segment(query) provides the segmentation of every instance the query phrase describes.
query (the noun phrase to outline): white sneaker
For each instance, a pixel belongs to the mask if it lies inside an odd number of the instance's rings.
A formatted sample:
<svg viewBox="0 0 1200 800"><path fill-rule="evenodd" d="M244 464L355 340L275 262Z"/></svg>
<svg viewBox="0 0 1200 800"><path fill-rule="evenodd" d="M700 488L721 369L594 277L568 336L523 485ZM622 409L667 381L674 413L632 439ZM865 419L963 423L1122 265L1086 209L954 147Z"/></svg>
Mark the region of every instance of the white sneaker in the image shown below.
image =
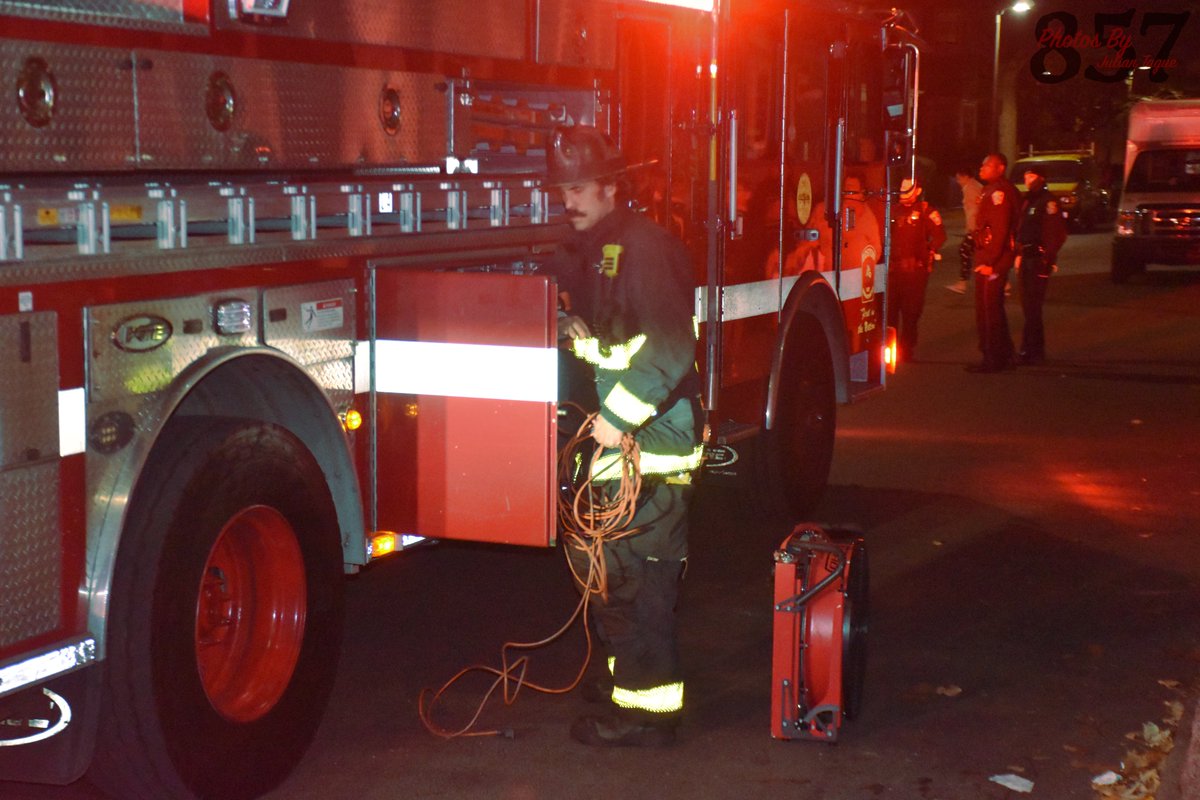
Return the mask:
<svg viewBox="0 0 1200 800"><path fill-rule="evenodd" d="M964 280L960 280L955 283L946 285L945 288L952 292L959 294L966 294L967 282Z"/></svg>

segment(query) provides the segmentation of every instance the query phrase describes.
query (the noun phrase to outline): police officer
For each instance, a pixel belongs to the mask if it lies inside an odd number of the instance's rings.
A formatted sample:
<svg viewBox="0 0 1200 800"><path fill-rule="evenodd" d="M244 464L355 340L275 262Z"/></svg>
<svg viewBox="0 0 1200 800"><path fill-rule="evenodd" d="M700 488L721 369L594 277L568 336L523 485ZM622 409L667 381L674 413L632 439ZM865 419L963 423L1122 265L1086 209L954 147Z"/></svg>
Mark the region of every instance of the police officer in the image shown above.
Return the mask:
<svg viewBox="0 0 1200 800"><path fill-rule="evenodd" d="M889 269L888 325L898 330L899 361L913 360L918 337L918 323L923 310L927 285L934 261L941 258L938 252L948 238L940 213L927 202L918 199L923 187L906 177L900 184L899 202L893 210L892 233L892 263Z"/></svg>
<svg viewBox="0 0 1200 800"><path fill-rule="evenodd" d="M1007 159L1001 153L991 153L984 158L979 171L979 177L984 186L978 212L974 259L976 319L982 362L966 367L969 372L990 373L1012 368L1014 349L1004 308L1004 288L1015 259L1014 234L1019 215L1020 198L1013 184L1005 177Z"/></svg>
<svg viewBox="0 0 1200 800"><path fill-rule="evenodd" d="M599 411L591 436L604 450L593 474L597 483L614 482L621 476L620 445L625 434L633 434L639 447L643 483L637 511L629 527L637 533L605 542L602 550L607 572L607 593L591 598L597 630L608 651L612 680L610 712L579 717L571 727L572 738L590 745L662 745L672 742L683 707L683 683L679 668L675 608L687 547L687 517L692 471L698 467L702 450L697 431L699 378L695 368L692 266L683 244L648 219L627 209L618 199L618 183L624 169L624 158L603 133L587 125L554 130L547 152L549 185L559 186L573 233L559 250L552 265L565 303L559 319L559 336L570 339L574 354L593 368ZM576 575L587 575L586 554L568 547Z"/></svg>
<svg viewBox="0 0 1200 800"><path fill-rule="evenodd" d="M1045 360L1043 309L1049 276L1056 268L1057 253L1067 238L1067 223L1057 201L1046 186L1046 177L1042 166L1032 165L1024 170L1024 181L1027 190L1016 238L1018 250L1016 261L1020 282L1024 326L1019 361L1023 364L1037 364Z"/></svg>

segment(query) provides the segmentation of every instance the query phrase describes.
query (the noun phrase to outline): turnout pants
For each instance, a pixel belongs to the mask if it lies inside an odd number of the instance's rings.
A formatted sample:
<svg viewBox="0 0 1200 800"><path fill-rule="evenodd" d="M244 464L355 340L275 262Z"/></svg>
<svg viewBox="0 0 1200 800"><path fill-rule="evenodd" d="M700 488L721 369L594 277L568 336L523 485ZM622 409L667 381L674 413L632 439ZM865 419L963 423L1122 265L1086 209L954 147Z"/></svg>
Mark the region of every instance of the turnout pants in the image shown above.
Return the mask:
<svg viewBox="0 0 1200 800"><path fill-rule="evenodd" d="M631 525L642 532L606 543L603 551L607 573L608 599L593 595L591 605L598 635L608 652L614 680L613 702L628 713L661 721L673 720L682 712L683 685L680 673L675 610L687 547L687 513L692 487L651 479L642 488L643 500ZM567 554L579 575L587 575L587 555L570 547Z"/></svg>

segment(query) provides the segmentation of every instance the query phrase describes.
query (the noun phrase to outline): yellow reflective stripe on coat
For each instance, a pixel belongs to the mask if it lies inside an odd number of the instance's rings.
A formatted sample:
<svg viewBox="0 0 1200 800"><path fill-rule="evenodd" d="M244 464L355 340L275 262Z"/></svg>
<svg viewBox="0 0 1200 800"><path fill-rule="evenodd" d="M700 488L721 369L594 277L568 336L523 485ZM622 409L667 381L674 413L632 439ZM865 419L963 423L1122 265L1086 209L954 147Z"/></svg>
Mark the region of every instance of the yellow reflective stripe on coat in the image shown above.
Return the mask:
<svg viewBox="0 0 1200 800"><path fill-rule="evenodd" d="M642 451L639 458L640 472L644 475L668 475L693 471L700 466L703 455L703 445L699 444L690 454L659 454ZM620 478L621 454L618 450L600 455L592 468L592 479L599 481L617 480Z"/></svg>
<svg viewBox="0 0 1200 800"><path fill-rule="evenodd" d="M635 428L640 426L647 420L656 413L656 406L643 401L624 387L619 381L602 401L603 406L624 421Z"/></svg>
<svg viewBox="0 0 1200 800"><path fill-rule="evenodd" d="M632 690L619 687L614 687L612 698L613 702L620 707L659 713L667 713L681 711L683 706L684 685L682 681L642 690Z"/></svg>
<svg viewBox="0 0 1200 800"><path fill-rule="evenodd" d="M602 369L618 371L629 369L633 357L645 343L647 336L643 334L638 334L625 343L613 345L609 347L602 347L598 339L594 337L573 339L572 350L576 356Z"/></svg>

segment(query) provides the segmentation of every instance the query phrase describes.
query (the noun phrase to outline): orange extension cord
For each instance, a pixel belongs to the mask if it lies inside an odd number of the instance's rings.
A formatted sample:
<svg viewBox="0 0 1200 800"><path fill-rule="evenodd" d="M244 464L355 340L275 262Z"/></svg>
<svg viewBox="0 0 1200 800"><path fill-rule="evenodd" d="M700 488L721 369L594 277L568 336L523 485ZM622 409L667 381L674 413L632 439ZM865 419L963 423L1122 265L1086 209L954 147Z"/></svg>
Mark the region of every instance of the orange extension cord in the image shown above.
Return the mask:
<svg viewBox="0 0 1200 800"><path fill-rule="evenodd" d="M594 485L592 475L603 448L595 447L585 478L572 494L565 489L558 495L558 514L568 565L577 584L583 588L580 601L567 621L549 637L536 642L506 642L501 649L501 668L473 664L461 670L435 691L425 687L419 695L418 708L422 723L429 732L445 740L465 736L512 735L501 729L472 730L491 696L502 686L504 705L512 705L522 687L549 694L566 694L580 683L590 661L592 646L590 627L585 621L591 595L607 595L607 581L603 544L637 532L629 527L635 514L641 485L638 447L633 436L626 433L621 442L620 477L613 492L608 481L603 487ZM522 655L510 661L510 652L534 650L554 642L567 632L582 616L587 650L579 671L568 687L556 688L542 686L525 678L530 656ZM433 711L442 696L461 678L476 671L495 676L470 719L460 728L450 731L433 721ZM582 467L573 456L588 444L596 414L590 414L560 453L558 477L560 487L573 486ZM589 567L586 575L581 575L569 558L568 547L586 553Z"/></svg>

